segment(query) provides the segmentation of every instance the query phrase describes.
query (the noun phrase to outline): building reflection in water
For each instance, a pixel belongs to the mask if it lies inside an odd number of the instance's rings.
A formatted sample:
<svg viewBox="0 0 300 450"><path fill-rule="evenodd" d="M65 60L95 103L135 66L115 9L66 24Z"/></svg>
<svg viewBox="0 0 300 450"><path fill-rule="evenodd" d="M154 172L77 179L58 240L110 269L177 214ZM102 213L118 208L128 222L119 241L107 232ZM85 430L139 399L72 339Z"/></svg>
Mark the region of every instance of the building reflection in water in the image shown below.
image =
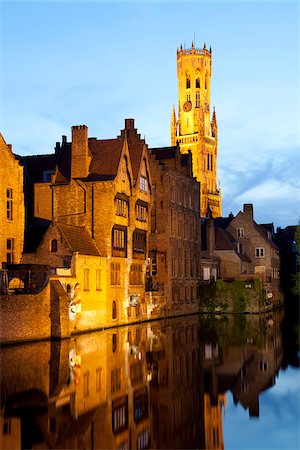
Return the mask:
<svg viewBox="0 0 300 450"><path fill-rule="evenodd" d="M276 375L282 363L281 312L266 315L248 316L193 316L129 326L79 336L70 340L45 342L1 348L1 449L31 448L36 449L55 448L60 449L115 449L174 448L223 449L222 415L226 406L226 392L231 390L235 402L248 409L250 416L259 417L259 394L274 384Z"/></svg>

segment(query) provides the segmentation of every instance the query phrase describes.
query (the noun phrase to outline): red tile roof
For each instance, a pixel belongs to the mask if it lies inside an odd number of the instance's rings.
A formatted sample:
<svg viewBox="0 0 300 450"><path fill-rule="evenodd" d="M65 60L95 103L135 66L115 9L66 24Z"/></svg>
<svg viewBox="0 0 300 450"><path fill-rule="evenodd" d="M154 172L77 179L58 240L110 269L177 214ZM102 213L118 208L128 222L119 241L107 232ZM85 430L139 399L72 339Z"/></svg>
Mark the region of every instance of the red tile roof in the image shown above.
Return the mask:
<svg viewBox="0 0 300 450"><path fill-rule="evenodd" d="M86 228L67 224L63 223L57 223L57 227L58 227L63 237L69 246L72 253L78 252L80 254L94 256L100 256L100 253L95 244L90 234Z"/></svg>

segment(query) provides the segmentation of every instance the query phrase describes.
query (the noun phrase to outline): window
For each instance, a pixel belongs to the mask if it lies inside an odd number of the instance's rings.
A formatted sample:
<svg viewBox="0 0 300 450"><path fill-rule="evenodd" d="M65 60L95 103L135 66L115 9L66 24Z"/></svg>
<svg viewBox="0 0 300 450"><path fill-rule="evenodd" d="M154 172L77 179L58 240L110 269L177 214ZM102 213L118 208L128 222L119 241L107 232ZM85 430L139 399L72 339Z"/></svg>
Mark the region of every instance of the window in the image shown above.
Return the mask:
<svg viewBox="0 0 300 450"><path fill-rule="evenodd" d="M140 176L140 190L144 192L147 192L147 178L143 176Z"/></svg>
<svg viewBox="0 0 300 450"><path fill-rule="evenodd" d="M136 205L136 219L142 222L146 222L147 218L147 207L143 205L137 204Z"/></svg>
<svg viewBox="0 0 300 450"><path fill-rule="evenodd" d="M13 220L13 208L12 210L13 204L13 195L12 188L8 188L6 189L7 205L7 219L9 220Z"/></svg>
<svg viewBox="0 0 300 450"><path fill-rule="evenodd" d="M144 232L134 231L133 234L133 252L136 253L143 254L143 256L146 252L146 235Z"/></svg>
<svg viewBox="0 0 300 450"><path fill-rule="evenodd" d="M114 248L123 249L125 248L125 231L123 230L118 229L114 229L113 236L113 246Z"/></svg>
<svg viewBox="0 0 300 450"><path fill-rule="evenodd" d="M117 318L117 306L115 301L113 301L112 304L112 318L115 319Z"/></svg>
<svg viewBox="0 0 300 450"><path fill-rule="evenodd" d="M7 240L6 249L7 247L6 254L6 261L9 265L10 264L14 262L14 238L8 238Z"/></svg>
<svg viewBox="0 0 300 450"><path fill-rule="evenodd" d="M117 334L114 333L112 336L112 352L115 353L117 349Z"/></svg>
<svg viewBox="0 0 300 450"><path fill-rule="evenodd" d="M127 397L120 398L112 402L112 429L115 434L116 434L128 428L128 397L126 396Z"/></svg>
<svg viewBox="0 0 300 450"><path fill-rule="evenodd" d="M89 269L84 269L84 290L87 291L89 290Z"/></svg>
<svg viewBox="0 0 300 450"><path fill-rule="evenodd" d="M121 388L121 370L122 369L118 368L111 371L111 393L113 393L119 391Z"/></svg>
<svg viewBox="0 0 300 450"><path fill-rule="evenodd" d="M258 257L263 257L265 256L265 252L264 248L256 248L255 251L255 256Z"/></svg>
<svg viewBox="0 0 300 450"><path fill-rule="evenodd" d="M127 245L127 231L126 227L116 226L112 229L112 254L113 256L122 257L126 257Z"/></svg>
<svg viewBox="0 0 300 450"><path fill-rule="evenodd" d="M101 271L100 269L96 269L96 290L100 291L101 289Z"/></svg>
<svg viewBox="0 0 300 450"><path fill-rule="evenodd" d="M128 217L127 216L128 205L126 201L118 198L117 199L116 197L115 202L116 215L124 217Z"/></svg>
<svg viewBox="0 0 300 450"><path fill-rule="evenodd" d="M85 397L89 396L89 378L90 374L89 372L85 372L83 375L83 396Z"/></svg>
<svg viewBox="0 0 300 450"><path fill-rule="evenodd" d="M200 93L198 90L196 93L196 107L200 107Z"/></svg>
<svg viewBox="0 0 300 450"><path fill-rule="evenodd" d="M244 238L244 228L237 228L237 237L240 238Z"/></svg>
<svg viewBox="0 0 300 450"><path fill-rule="evenodd" d="M196 89L199 89L201 87L200 84L200 79L198 76L196 79Z"/></svg>
<svg viewBox="0 0 300 450"><path fill-rule="evenodd" d="M212 171L213 169L213 156L212 154L208 154L207 157L207 170L208 170Z"/></svg>
<svg viewBox="0 0 300 450"><path fill-rule="evenodd" d="M100 392L101 390L101 380L102 368L97 368L96 371L96 392Z"/></svg>
<svg viewBox="0 0 300 450"><path fill-rule="evenodd" d="M148 397L147 390L145 389L141 389L143 390L137 391L134 395L134 419L137 424L139 422L148 416Z"/></svg>
<svg viewBox="0 0 300 450"><path fill-rule="evenodd" d="M239 242L237 242L237 253L241 253L240 254L244 253L244 251L243 244Z"/></svg>
<svg viewBox="0 0 300 450"><path fill-rule="evenodd" d="M54 253L57 252L58 248L58 243L56 239L52 239L50 245L50 251Z"/></svg>
<svg viewBox="0 0 300 450"><path fill-rule="evenodd" d="M43 171L43 182L51 182L52 180L52 176L56 173L52 170L45 170L47 171Z"/></svg>
<svg viewBox="0 0 300 450"><path fill-rule="evenodd" d="M133 264L131 265L130 276L130 285L143 285L143 280L142 265L140 264Z"/></svg>
<svg viewBox="0 0 300 450"><path fill-rule="evenodd" d="M120 263L111 263L111 285L115 285L117 286L121 285L121 276L120 267Z"/></svg>
<svg viewBox="0 0 300 450"><path fill-rule="evenodd" d="M189 101L191 100L191 96L190 93L187 93L186 100Z"/></svg>
<svg viewBox="0 0 300 450"><path fill-rule="evenodd" d="M268 371L268 362L266 361L259 361L259 367L260 371Z"/></svg>
<svg viewBox="0 0 300 450"><path fill-rule="evenodd" d="M188 74L186 77L186 89L190 89L190 77Z"/></svg>
<svg viewBox="0 0 300 450"><path fill-rule="evenodd" d="M5 418L3 424L3 434L10 434L11 432L11 419L9 418Z"/></svg>
<svg viewBox="0 0 300 450"><path fill-rule="evenodd" d="M132 387L134 387L137 385L142 383L143 381L143 370L142 363L140 362L139 362L132 364L130 367L130 378Z"/></svg>
<svg viewBox="0 0 300 450"><path fill-rule="evenodd" d="M145 430L138 434L137 439L137 450L141 450L149 448L148 447L148 430Z"/></svg>

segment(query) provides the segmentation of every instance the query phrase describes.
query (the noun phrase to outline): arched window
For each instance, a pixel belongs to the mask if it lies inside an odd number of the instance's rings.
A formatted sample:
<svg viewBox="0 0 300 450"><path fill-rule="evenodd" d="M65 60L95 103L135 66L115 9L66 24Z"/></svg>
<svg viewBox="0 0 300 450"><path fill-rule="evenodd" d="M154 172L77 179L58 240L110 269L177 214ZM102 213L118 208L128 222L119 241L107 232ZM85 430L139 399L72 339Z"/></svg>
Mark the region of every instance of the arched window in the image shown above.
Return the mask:
<svg viewBox="0 0 300 450"><path fill-rule="evenodd" d="M112 351L113 353L116 352L117 348L117 334L113 334L112 337Z"/></svg>
<svg viewBox="0 0 300 450"><path fill-rule="evenodd" d="M57 252L58 246L57 240L56 239L52 239L54 240L51 240L50 249L51 252Z"/></svg>
<svg viewBox="0 0 300 450"><path fill-rule="evenodd" d="M189 89L190 87L190 77L188 74L186 77L186 88Z"/></svg>
<svg viewBox="0 0 300 450"><path fill-rule="evenodd" d="M113 301L112 304L112 318L115 319L117 318L117 306L115 301Z"/></svg>
<svg viewBox="0 0 300 450"><path fill-rule="evenodd" d="M208 79L206 74L205 79L205 89L209 88L208 87Z"/></svg>
<svg viewBox="0 0 300 450"><path fill-rule="evenodd" d="M200 79L198 76L196 79L196 89L200 88L201 87L200 84Z"/></svg>

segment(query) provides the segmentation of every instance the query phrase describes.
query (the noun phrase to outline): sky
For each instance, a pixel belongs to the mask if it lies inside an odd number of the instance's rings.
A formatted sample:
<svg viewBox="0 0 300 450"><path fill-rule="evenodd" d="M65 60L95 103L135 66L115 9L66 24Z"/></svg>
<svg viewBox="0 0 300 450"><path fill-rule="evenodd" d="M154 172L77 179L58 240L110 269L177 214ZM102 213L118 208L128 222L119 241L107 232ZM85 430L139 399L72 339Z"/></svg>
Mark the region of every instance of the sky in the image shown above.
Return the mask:
<svg viewBox="0 0 300 450"><path fill-rule="evenodd" d="M224 446L226 450L231 450L235 449L240 450L276 450L295 450L299 449L300 441L300 433L299 424L300 412L299 369L289 367L287 371L280 371L279 376L273 387L259 394L259 419L249 417L249 410L244 410L240 403L234 405L232 394L228 392L226 396L226 406L223 418L223 430Z"/></svg>
<svg viewBox="0 0 300 450"><path fill-rule="evenodd" d="M170 124L172 105L177 105L176 50L181 44L188 49L194 39L196 48L202 48L204 43L213 50L213 76L211 82L211 105L215 106L219 128L218 176L223 197L223 216L241 211L244 203L254 203L254 219L259 223L274 223L275 228L297 224L300 218L299 81L300 28L299 24L300 8L298 1L287 2L187 1L118 2L42 1L33 2L19 1L0 1L0 106L0 130L6 142L13 145L13 151L20 155L52 153L56 142L65 134L70 141L72 125L86 124L89 129L89 135L100 139L116 137L124 126L124 118L135 118L135 125L150 147L170 145Z"/></svg>

